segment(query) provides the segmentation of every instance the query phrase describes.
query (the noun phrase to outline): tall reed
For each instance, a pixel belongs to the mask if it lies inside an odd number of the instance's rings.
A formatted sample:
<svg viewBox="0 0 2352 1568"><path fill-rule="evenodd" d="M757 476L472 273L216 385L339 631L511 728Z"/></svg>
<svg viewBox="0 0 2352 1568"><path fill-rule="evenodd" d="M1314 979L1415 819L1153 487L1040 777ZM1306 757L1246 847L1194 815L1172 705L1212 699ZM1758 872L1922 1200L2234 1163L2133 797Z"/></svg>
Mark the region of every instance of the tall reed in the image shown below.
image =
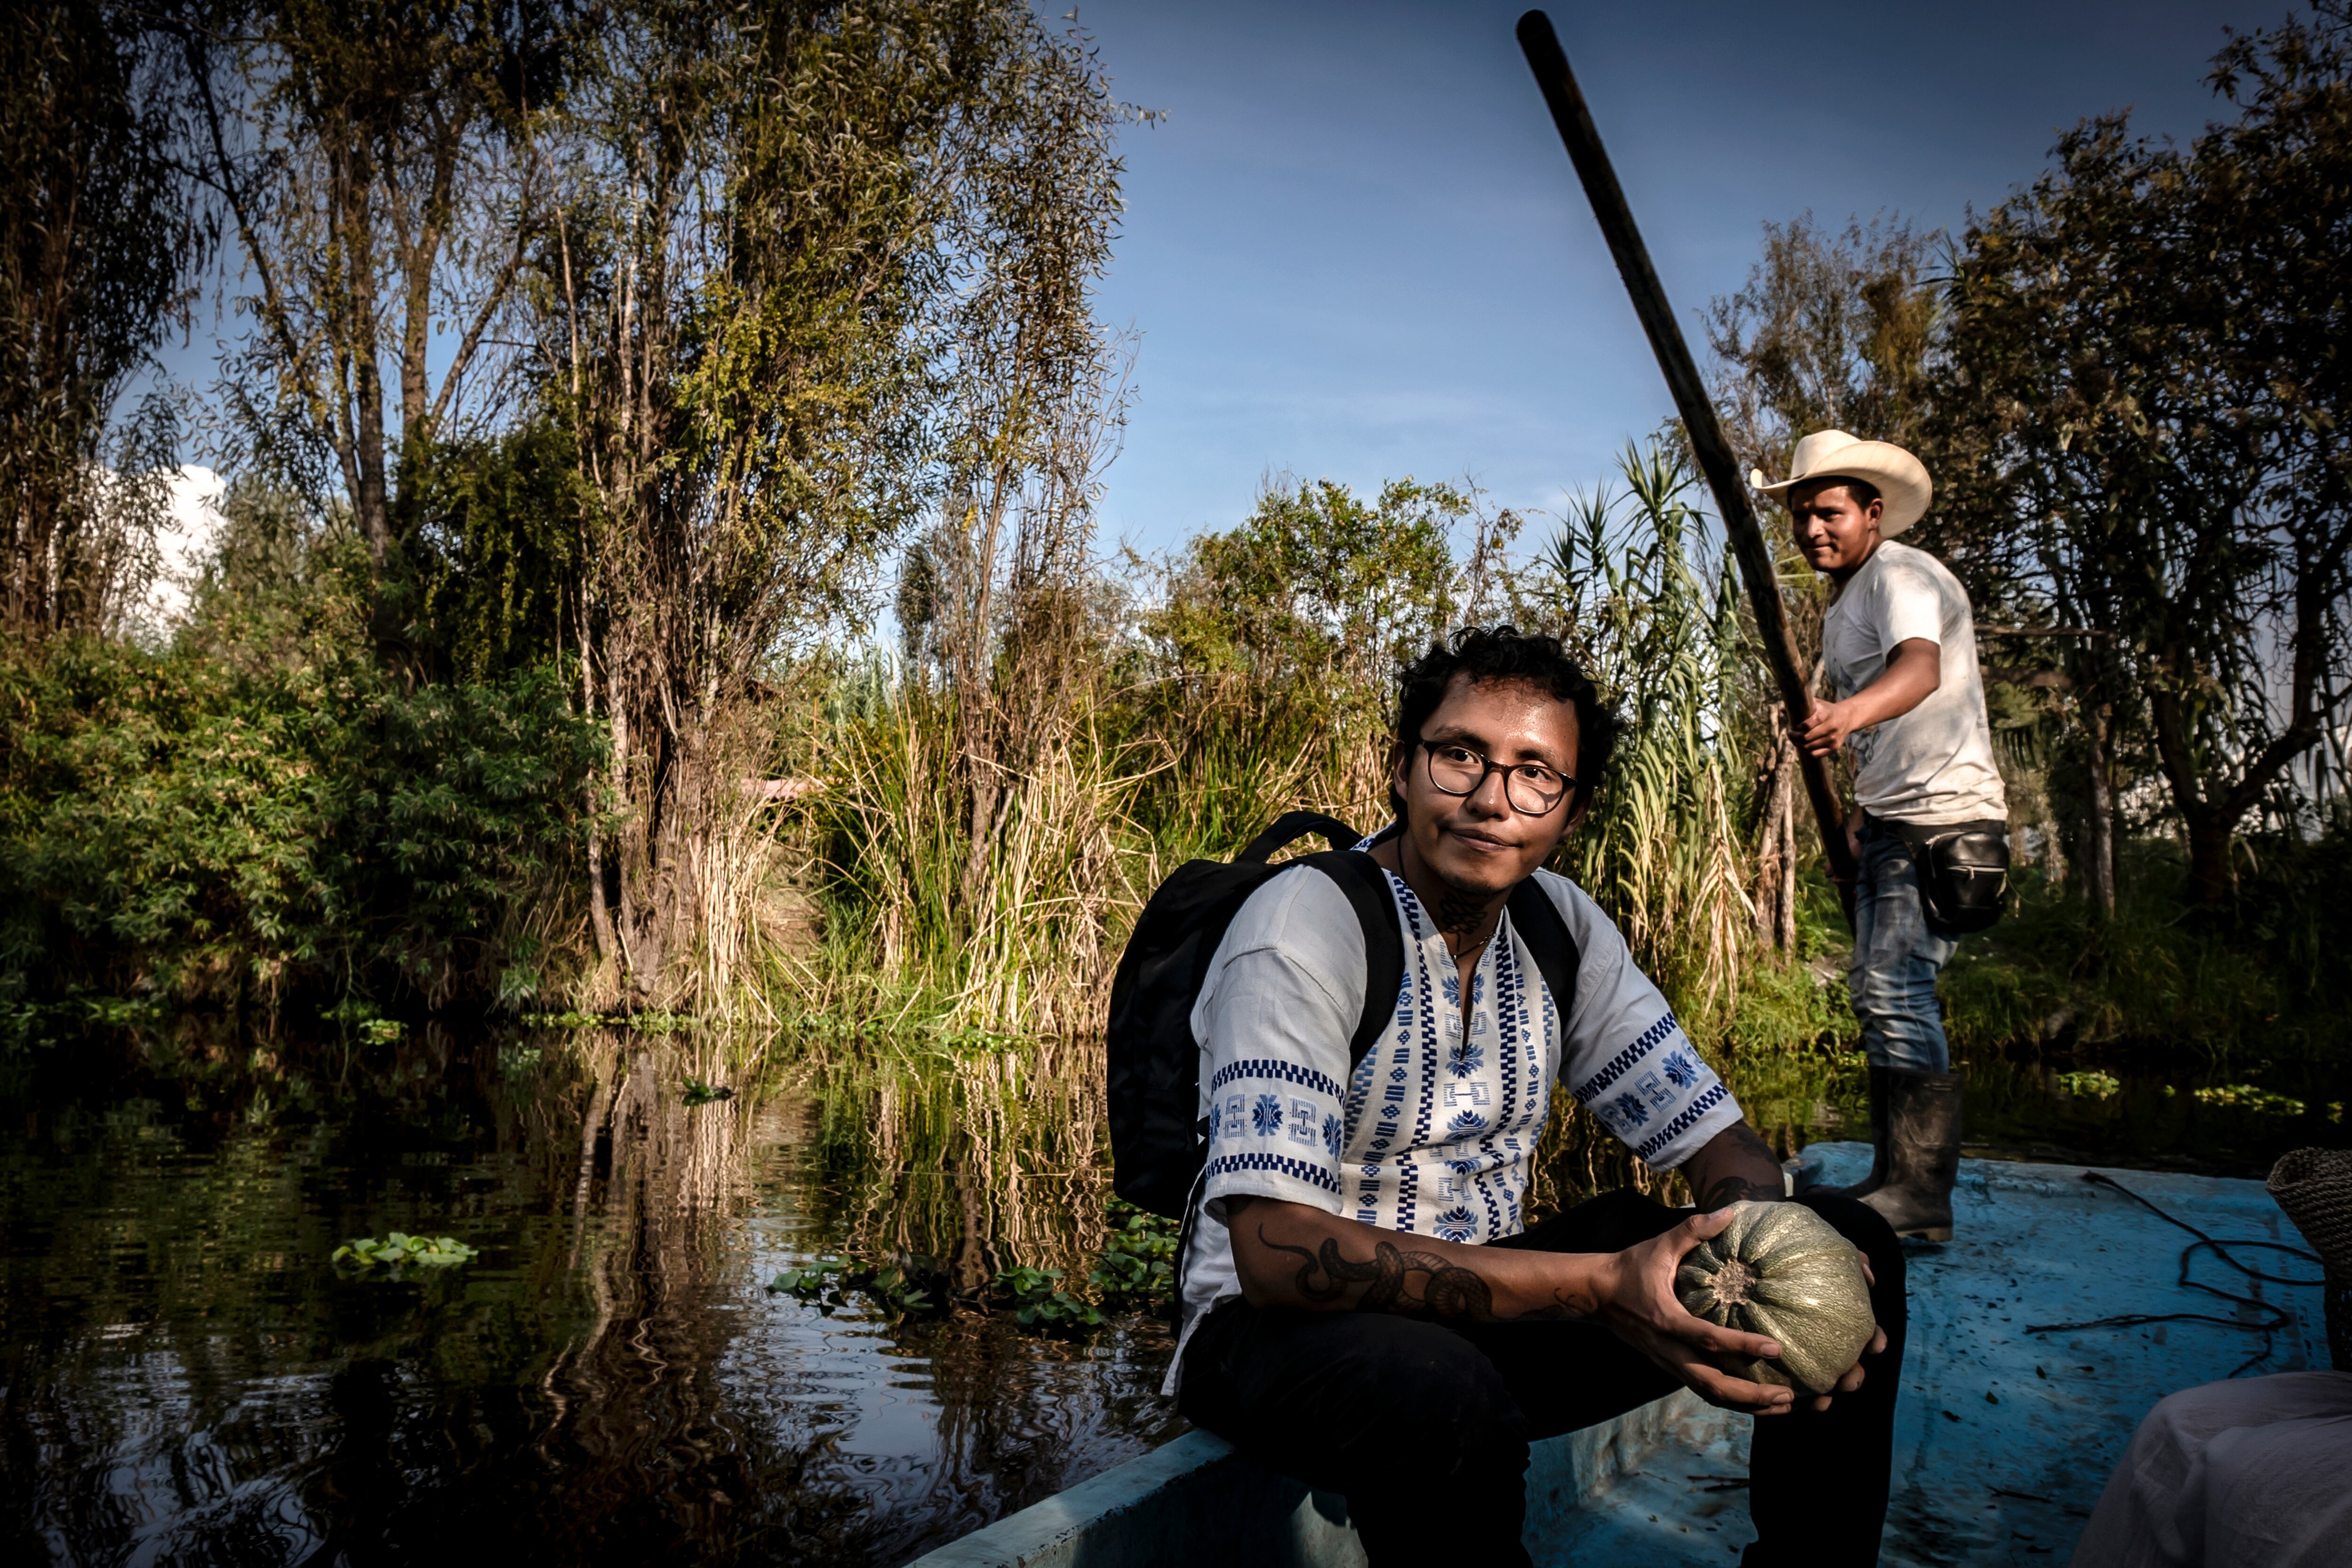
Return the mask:
<svg viewBox="0 0 2352 1568"><path fill-rule="evenodd" d="M1635 951L1683 1008L1686 1028L1720 1030L1735 1008L1756 932L1744 826L1753 814L1752 773L1742 743L1740 667L1748 655L1729 563L1707 552L1691 496L1697 479L1678 447L1655 440L1620 457L1621 492L1604 485L1573 498L1534 592L1546 596L1605 695L1619 706L1627 728L1607 786L1565 852L1572 874L1615 919Z"/></svg>
<svg viewBox="0 0 2352 1568"><path fill-rule="evenodd" d="M967 817L954 783L960 760L957 703L895 661L874 658L853 673L823 748L830 775L809 810L809 869L821 888L826 942L815 955L779 958L778 974L797 1010L921 1024L950 1037L1035 1038L1083 1034L1096 1027L1122 934L1149 890L1150 856L1136 853L1140 835L1126 815L1149 767L1148 750L1119 742L1099 710L1083 701L1023 771L998 776L998 829L978 850L981 897L973 898Z"/></svg>
<svg viewBox="0 0 2352 1568"><path fill-rule="evenodd" d="M836 673L809 750L824 787L798 806L793 846L822 907L824 939L811 951L771 957L771 1006L808 1039L904 1037L980 1050L1020 1041L1096 1040L1126 931L1154 886L1186 858L1228 858L1282 810L1319 807L1370 830L1387 817L1388 670L1489 586L1496 524L1478 518L1458 554L1402 486L1383 493L1384 515L1328 485L1271 496L1247 529L1189 555L1152 604L1139 605L1133 581L1097 584L1087 660L1063 660L1055 693L992 692L990 700L1052 716L1017 763L993 763L994 832L975 846L963 782L974 764L963 733L974 704L937 661L874 655ZM1706 547L1689 465L1674 445L1628 448L1615 482L1577 499L1548 552L1499 586L1515 616L1562 630L1629 721L1614 775L1563 857L1566 867L1612 915L1701 1043L1778 1043L1815 1030L1811 1008L1780 1006L1776 1025L1738 1028L1744 985L1763 956L1751 900L1755 703L1739 605L1726 562ZM1382 598L1383 658L1348 649L1341 631L1359 618L1343 598L1306 603L1286 574L1264 566L1338 541L1357 564L1329 576ZM1394 558L1427 585L1411 616L1401 615L1380 563ZM1021 679L1022 661L1004 658L990 680Z"/></svg>

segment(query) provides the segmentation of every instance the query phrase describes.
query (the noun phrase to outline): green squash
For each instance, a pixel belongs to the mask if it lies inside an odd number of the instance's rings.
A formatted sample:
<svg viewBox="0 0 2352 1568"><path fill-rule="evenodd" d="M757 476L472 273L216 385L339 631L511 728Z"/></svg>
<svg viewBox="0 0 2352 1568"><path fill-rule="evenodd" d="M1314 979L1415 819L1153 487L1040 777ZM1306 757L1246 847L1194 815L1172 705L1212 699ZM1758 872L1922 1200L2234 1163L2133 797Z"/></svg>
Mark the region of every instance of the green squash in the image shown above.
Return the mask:
<svg viewBox="0 0 2352 1568"><path fill-rule="evenodd" d="M1860 1252L1813 1210L1792 1203L1742 1202L1733 1205L1731 1221L1720 1233L1686 1254L1677 1271L1676 1289L1685 1310L1717 1325L1771 1337L1782 1345L1777 1361L1750 1363L1740 1373L1754 1381L1829 1394L1871 1339L1876 1328Z"/></svg>

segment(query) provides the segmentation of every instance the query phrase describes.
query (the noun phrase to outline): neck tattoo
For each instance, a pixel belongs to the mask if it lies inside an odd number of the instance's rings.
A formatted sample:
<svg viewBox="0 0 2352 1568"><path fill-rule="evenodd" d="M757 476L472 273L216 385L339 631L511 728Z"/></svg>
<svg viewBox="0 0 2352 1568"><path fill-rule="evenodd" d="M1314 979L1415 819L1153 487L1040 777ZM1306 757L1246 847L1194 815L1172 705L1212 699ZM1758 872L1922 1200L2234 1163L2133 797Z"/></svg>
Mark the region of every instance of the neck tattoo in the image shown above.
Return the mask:
<svg viewBox="0 0 2352 1568"><path fill-rule="evenodd" d="M1438 932L1444 937L1458 963L1475 957L1491 940L1499 921L1499 911L1487 897L1468 893L1441 883L1435 899L1423 900ZM1406 859L1401 846L1399 866L1410 868L1413 863ZM1474 942L1468 939L1483 927L1485 933Z"/></svg>

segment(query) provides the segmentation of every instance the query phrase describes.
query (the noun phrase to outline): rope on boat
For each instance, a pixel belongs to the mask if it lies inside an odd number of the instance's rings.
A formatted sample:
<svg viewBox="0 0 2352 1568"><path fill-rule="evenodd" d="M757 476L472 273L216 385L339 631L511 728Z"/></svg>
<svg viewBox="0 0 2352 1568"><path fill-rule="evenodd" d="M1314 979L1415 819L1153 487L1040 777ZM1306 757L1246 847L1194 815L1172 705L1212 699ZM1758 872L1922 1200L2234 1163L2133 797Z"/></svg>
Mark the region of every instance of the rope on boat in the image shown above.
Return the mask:
<svg viewBox="0 0 2352 1568"><path fill-rule="evenodd" d="M2189 1279L2190 1261L2199 1252L2209 1249L2224 1264L2253 1280L2284 1285L2321 1287L2326 1279L2304 1279L2263 1272L2231 1255L2230 1247L2269 1250L2319 1266L2323 1261L2312 1252L2283 1242L2257 1239L2216 1239L2101 1172L2085 1171L2084 1181L2109 1187L2197 1238L2179 1253L2178 1284L2253 1310L2263 1316L2255 1321L2198 1313L2126 1314L2078 1322L2028 1326L2023 1331L2034 1334L2178 1321L2206 1323L2262 1333L2263 1349L2231 1372L2231 1379L2271 1356L2276 1331L2294 1326L2295 1316L2275 1303L2226 1290Z"/></svg>

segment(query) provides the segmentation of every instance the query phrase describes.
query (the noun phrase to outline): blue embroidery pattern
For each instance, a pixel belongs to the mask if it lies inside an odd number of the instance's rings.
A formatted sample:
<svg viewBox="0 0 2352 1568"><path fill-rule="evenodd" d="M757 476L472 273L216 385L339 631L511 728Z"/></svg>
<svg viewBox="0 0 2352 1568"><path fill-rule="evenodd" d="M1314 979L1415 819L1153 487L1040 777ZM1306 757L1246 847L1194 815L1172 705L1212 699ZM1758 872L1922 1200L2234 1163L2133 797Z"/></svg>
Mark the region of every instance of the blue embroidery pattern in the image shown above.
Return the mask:
<svg viewBox="0 0 2352 1568"><path fill-rule="evenodd" d="M1661 1066L1666 1078L1678 1088L1688 1089L1696 1082L1699 1069L1696 1061L1685 1051L1678 1049L1668 1053Z"/></svg>
<svg viewBox="0 0 2352 1568"><path fill-rule="evenodd" d="M1209 1119L1210 1137L1213 1142L1218 1136L1222 1122L1222 1106L1213 1102L1210 1110Z"/></svg>
<svg viewBox="0 0 2352 1568"><path fill-rule="evenodd" d="M1469 1208L1458 1205L1441 1212L1433 1219L1433 1230L1438 1238L1457 1243L1468 1243L1475 1240L1476 1232L1475 1218Z"/></svg>
<svg viewBox="0 0 2352 1568"><path fill-rule="evenodd" d="M1407 1145L1408 1150L1424 1145L1428 1138L1435 1094L1435 1076L1440 1057L1434 1010L1425 1005L1418 1009L1422 1080L1413 1126ZM1408 885L1392 872L1387 878L1398 903L1418 982L1417 994L1425 998L1431 992L1421 905ZM1396 1224L1401 1230L1412 1231L1419 1179L1417 1168L1408 1153L1401 1162ZM1458 1008L1459 989L1456 976L1454 1005Z"/></svg>
<svg viewBox="0 0 2352 1568"><path fill-rule="evenodd" d="M1622 1093L1601 1110L1603 1117L1614 1129L1622 1130L1640 1127L1649 1120L1649 1112L1637 1097L1630 1093Z"/></svg>
<svg viewBox="0 0 2352 1568"><path fill-rule="evenodd" d="M1213 1095L1234 1079L1246 1077L1286 1082L1323 1093L1337 1100L1344 1092L1339 1083L1321 1072L1289 1062L1271 1059L1242 1059L1230 1063L1217 1071L1212 1078L1208 1092Z"/></svg>
<svg viewBox="0 0 2352 1568"><path fill-rule="evenodd" d="M1369 1049L1356 1065L1343 1105L1344 1115L1349 1125L1361 1125L1378 1067L1380 1052L1376 1048Z"/></svg>
<svg viewBox="0 0 2352 1568"><path fill-rule="evenodd" d="M1451 1057L1447 1064L1449 1069L1455 1078L1466 1078L1475 1075L1484 1069L1486 1058L1486 1047L1482 1044L1465 1041L1461 1049Z"/></svg>
<svg viewBox="0 0 2352 1568"><path fill-rule="evenodd" d="M1670 1012L1655 1022L1631 1044L1616 1054L1585 1083L1574 1090L1575 1098L1588 1105L1600 1094L1679 1026Z"/></svg>
<svg viewBox="0 0 2352 1568"><path fill-rule="evenodd" d="M1728 1089L1718 1081L1701 1094L1654 1134L1634 1149L1635 1154L1646 1160L1664 1149L1682 1132L1696 1123L1709 1110L1728 1098Z"/></svg>
<svg viewBox="0 0 2352 1568"><path fill-rule="evenodd" d="M1466 1139L1486 1131L1487 1123L1484 1118L1472 1111L1465 1110L1457 1113L1448 1120L1445 1130L1449 1140Z"/></svg>
<svg viewBox="0 0 2352 1568"><path fill-rule="evenodd" d="M1280 1101L1276 1096L1268 1093L1258 1096L1252 1109L1254 1130L1260 1136L1271 1136L1277 1132L1282 1125L1283 1116Z"/></svg>
<svg viewBox="0 0 2352 1568"><path fill-rule="evenodd" d="M1327 1114L1323 1121L1321 1130L1323 1142L1328 1155L1335 1162L1339 1158L1344 1130L1343 1124L1338 1116Z"/></svg>
<svg viewBox="0 0 2352 1568"><path fill-rule="evenodd" d="M1285 1155L1261 1152L1248 1152L1217 1157L1208 1162L1204 1174L1212 1177L1223 1173L1248 1171L1272 1171L1338 1194L1340 1187L1337 1176L1321 1166Z"/></svg>
<svg viewBox="0 0 2352 1568"><path fill-rule="evenodd" d="M1526 1034L1525 979L1517 957L1517 934L1506 912L1501 922L1500 934L1492 950L1496 980L1494 1013L1499 1044L1498 1058L1502 1089L1499 1114L1480 1144L1485 1155L1493 1155L1495 1134L1513 1126L1519 1098L1518 1080L1520 1066L1537 1046ZM1475 1186L1486 1210L1490 1235L1500 1236L1517 1231L1516 1220L1506 1221L1505 1208L1497 1205L1495 1188L1499 1185L1510 1214L1517 1215L1517 1194L1497 1158L1493 1179L1483 1167L1476 1173Z"/></svg>

